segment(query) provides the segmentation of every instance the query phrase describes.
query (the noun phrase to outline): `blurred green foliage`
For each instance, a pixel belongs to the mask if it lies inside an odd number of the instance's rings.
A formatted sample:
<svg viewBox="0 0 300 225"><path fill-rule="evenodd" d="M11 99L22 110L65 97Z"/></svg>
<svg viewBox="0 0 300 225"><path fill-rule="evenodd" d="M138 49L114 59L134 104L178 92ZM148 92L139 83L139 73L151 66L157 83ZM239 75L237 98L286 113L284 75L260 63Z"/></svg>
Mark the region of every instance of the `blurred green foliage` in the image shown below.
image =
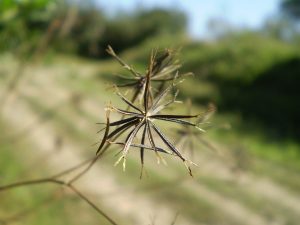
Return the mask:
<svg viewBox="0 0 300 225"><path fill-rule="evenodd" d="M109 44L111 44L118 51L124 50L126 48L134 46L140 43L150 37L165 34L170 34L175 35L181 33L185 31L186 23L185 17L182 13L174 11L169 11L161 9L155 9L150 11L140 11L130 16L128 15L120 16L109 22L106 27L106 33L103 38L100 44L101 44L103 48Z"/></svg>
<svg viewBox="0 0 300 225"><path fill-rule="evenodd" d="M5 0L0 7L0 50L7 51L25 49L24 52L29 53L40 48L51 47L59 51L70 53L74 53L88 57L106 57L105 50L108 44L112 45L117 51L121 51L138 44L150 37L163 34L170 34L174 35L185 32L186 24L186 19L184 14L178 11L159 9L145 10L141 10L131 14L121 14L115 17L110 18L103 12L92 4L84 4L74 5L70 3L62 1L40 0L29 1Z"/></svg>
<svg viewBox="0 0 300 225"><path fill-rule="evenodd" d="M300 120L298 116L300 113L300 94L299 90L300 82L299 76L300 72L300 62L299 47L275 39L263 37L261 34L247 33L229 37L214 43L194 43L184 48L185 69L194 71L198 76L200 82L207 80L217 87L219 93L214 100L222 111L231 111L240 112L250 123L257 122L267 126L273 130L273 134L279 137L289 135L300 136ZM199 102L203 102L202 96L196 96ZM210 96L206 96L208 101L213 99L214 95Z"/></svg>
<svg viewBox="0 0 300 225"><path fill-rule="evenodd" d="M270 67L278 62L285 60L295 55L296 51L294 51L292 46L283 43L275 39L264 37L255 33L246 32L241 34L231 35L213 43L193 43L184 48L185 62L186 67L191 70L202 75L209 75L209 78L219 82L232 81L238 82L242 84L251 83L263 72Z"/></svg>
<svg viewBox="0 0 300 225"><path fill-rule="evenodd" d="M265 36L258 32L247 32L233 33L215 41L204 42L187 40L183 38L173 39L174 40L167 39L169 44L164 46L182 47L180 57L183 62L183 68L184 72L190 71L194 72L198 82L190 82L182 95L192 96L195 102L202 104L212 101L216 103L220 112L235 112L240 113L247 122L263 125L269 128L268 133L280 137L285 137L289 136L300 137L300 120L298 116L300 113L300 93L298 89L300 82L299 76L300 72L300 60L299 47L294 44L284 42L276 38ZM159 38L153 38L152 41L148 40L125 53L126 57L139 64L145 64L148 56L146 53L150 51L153 46L151 43L162 43Z"/></svg>
<svg viewBox="0 0 300 225"><path fill-rule="evenodd" d="M196 87L189 90L194 92L195 101L199 103L215 100L221 111L239 111L250 121L256 121L272 128L277 135L290 134L300 137L300 121L298 116L300 112L300 95L297 89L300 84L299 73L299 48L296 44L283 41L278 34L284 26L271 26L265 26L263 31L237 31L229 32L215 40L206 42L190 40L186 32L187 20L183 12L163 9L140 10L129 13L120 13L116 16L110 17L90 2L83 2L76 5L66 1L36 0L31 1L3 0L0 9L0 51L6 51L15 52L19 55L29 55L35 52L41 53L50 49L58 52L81 55L85 57L102 58L107 57L105 50L109 43L119 53L123 52L126 58L135 63L142 68L148 59L148 53L153 48L161 47L182 48L180 56L184 64L182 70L194 72L199 82L191 84ZM203 87L203 83L209 84L211 91L219 90L217 94L208 92L203 97L203 91L195 86ZM283 1L282 6L283 11L287 10L292 1Z"/></svg>
<svg viewBox="0 0 300 225"><path fill-rule="evenodd" d="M47 25L56 12L56 1L44 0L2 0L0 6L0 50L12 51L16 51L21 54L30 52L39 42L40 36L43 35L44 29Z"/></svg>
<svg viewBox="0 0 300 225"><path fill-rule="evenodd" d="M295 19L300 19L300 1L298 0L283 0L281 4L281 8L285 14L287 14L290 18Z"/></svg>

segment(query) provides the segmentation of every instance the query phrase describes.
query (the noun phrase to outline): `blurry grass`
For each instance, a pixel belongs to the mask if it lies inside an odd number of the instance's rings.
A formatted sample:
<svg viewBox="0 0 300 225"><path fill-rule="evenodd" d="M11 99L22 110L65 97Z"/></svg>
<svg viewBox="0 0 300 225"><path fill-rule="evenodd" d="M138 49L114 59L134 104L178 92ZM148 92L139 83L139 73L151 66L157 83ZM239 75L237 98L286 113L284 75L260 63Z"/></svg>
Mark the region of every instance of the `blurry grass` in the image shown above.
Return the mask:
<svg viewBox="0 0 300 225"><path fill-rule="evenodd" d="M245 121L237 114L233 113L231 114L220 114L213 118L213 124L217 125L229 122L232 126L232 129L227 131L215 129L211 129L208 133L209 136L228 147L233 149L238 145L244 147L254 160L254 163L249 166L247 170L254 173L259 176L269 177L282 186L289 188L298 194L300 185L299 173L300 169L299 160L300 162L299 146L294 140L288 140L284 141L280 140L275 142L267 137L262 129L255 125L251 125L251 121ZM215 223L238 224L230 218L222 213L216 210L212 204L200 198L194 196L194 194L183 188L178 185L165 185L168 181L172 182L171 178L160 174L149 166L148 170L151 178L142 181L145 189L153 187L160 186L161 192L154 192L153 197L159 201L168 203L172 207L182 209L182 213L198 222ZM227 197L232 198L237 200L254 211L258 211L271 220L275 217L276 213L284 216L288 224L295 224L297 217L282 206L278 205L269 209L276 204L242 190L239 186L212 178L201 177L201 183L207 187ZM84 77L80 74L61 76L58 81L60 85L64 85L68 90L83 93L85 97L95 99L101 104L105 101L111 100L115 105L120 102L117 96L106 90L106 82L97 72L95 76ZM90 134L77 127L73 120L73 116L77 116L90 122L100 122L102 118L96 118L85 111L72 112L72 108L68 107L53 115L54 127L64 136L73 138L78 142L92 143L92 139ZM131 186L135 183L139 182L139 164L138 159L129 158L125 175L119 167L115 169L119 179ZM193 90L198 90L194 94L195 97L202 96L208 97L215 92L215 87L208 83L192 82L188 81L189 83L181 85L183 92L190 91L193 96ZM49 110L43 103L35 99L25 98L37 113ZM114 65L109 61L100 62L100 66L113 70ZM116 159L111 155L108 159L105 166L112 166ZM162 168L170 171L176 168L172 167ZM186 171L180 167L179 170L184 175ZM185 108L180 106L180 111L184 112ZM99 138L100 135L95 134L93 137ZM189 88L190 83L193 83L193 88ZM16 169L12 163L11 165L12 169ZM79 60L77 63L85 63ZM133 155L138 155L135 151ZM65 224L75 224L73 222Z"/></svg>
<svg viewBox="0 0 300 225"><path fill-rule="evenodd" d="M297 225L299 220L299 215L288 208L281 205L277 202L273 200L262 198L264 197L250 192L246 190L247 189L242 187L244 186L234 181L228 181L222 180L212 177L202 176L198 179L200 183L204 184L211 190L213 190L231 199L237 200L255 212L259 212L260 215L262 215L269 220L270 224L273 220L276 221L284 221L284 224Z"/></svg>
<svg viewBox="0 0 300 225"><path fill-rule="evenodd" d="M100 99L102 104L106 102L113 101L118 98L116 95L112 94L112 83L102 78L101 78L98 74L98 73L93 76L85 79L81 76L63 76L58 78L58 81L65 87L73 92L85 93L84 94L84 95L90 97L88 98ZM105 74L107 73L109 72L105 72ZM101 74L103 73L102 71Z"/></svg>
<svg viewBox="0 0 300 225"><path fill-rule="evenodd" d="M251 158L247 169L252 172L260 176L270 177L271 178L280 185L285 187L299 194L300 186L300 148L299 144L292 140L272 140L266 135L265 135L263 130L256 125L255 126L251 125L238 116L233 114L217 115L215 119L215 123L220 123L220 121L225 121L230 123L232 128L229 130L211 129L208 135L218 142L223 144L233 152L235 148L241 148ZM241 160L243 159L236 158L236 160Z"/></svg>
<svg viewBox="0 0 300 225"><path fill-rule="evenodd" d="M161 199L165 199L168 203L172 205L176 208L177 205L180 205L180 211L183 215L187 215L195 221L195 222L209 224L227 224L229 225L240 224L240 222L236 221L231 217L215 207L212 203L200 198L196 197L193 193L182 190L182 188L173 187L168 190L164 189L156 196ZM180 204L177 203L180 202Z"/></svg>
<svg viewBox="0 0 300 225"><path fill-rule="evenodd" d="M164 191L154 192L156 201L163 201L175 207L175 211L180 207L182 214L187 216L197 222L199 221L212 222L219 222L224 220L231 221L226 224L238 224L229 217L221 213L208 202L201 198L197 198L191 193L178 185L178 187L172 189L172 191L168 191L168 188L160 187ZM62 129L64 130L62 134L65 137L69 137L76 140L76 142L88 142L91 138L88 132L79 129L74 122L72 124L72 113L70 114L69 110L64 110L53 115L53 122L55 125L56 129ZM126 174L124 174L119 167L117 170L118 178L129 184L135 183L138 179L140 166L138 160L130 158L127 164L128 165ZM149 166L148 170L151 177L152 178L143 182L146 187L156 186L158 181L160 180L164 183L169 179L164 176L159 176L156 170L151 170ZM31 107L35 111L40 113L49 110L39 100L25 97ZM114 154L111 154L105 161L105 165L112 166L115 160ZM182 172L183 176L189 176L183 167ZM171 167L166 167L165 170L171 170ZM133 152L133 155L138 155L138 152ZM199 209L201 213L199 216Z"/></svg>
<svg viewBox="0 0 300 225"><path fill-rule="evenodd" d="M114 174L118 175L118 179L127 184L128 185L136 187L136 192L140 193L156 200L157 204L162 203L168 204L174 211L178 211L181 215L191 219L197 223L214 224L240 224L240 221L236 221L229 215L221 210L217 206L218 202L210 202L206 200L206 196L202 196L187 188L182 185L185 181L187 181L194 178L189 177L185 167L183 166L179 166L175 161L178 159L170 159L166 155L165 157L168 162L168 166L160 165L156 165L155 160L156 160L153 152L146 152L147 156L147 160L145 163L147 173L145 174L142 181L139 180L140 166L138 152L138 150L132 150L130 156L127 161L125 175L120 167L116 168ZM113 157L109 157L107 160L111 161L111 165L117 160ZM198 182L206 186L206 180L202 180L201 177Z"/></svg>
<svg viewBox="0 0 300 225"><path fill-rule="evenodd" d="M297 174L300 173L300 157L299 144L292 140L279 140L275 141L270 139L259 126L251 121L244 121L237 113L225 114L217 114L212 120L212 127L227 123L231 124L231 130L214 129L210 129L207 135L208 135L217 142L221 143L234 149L237 145L240 146L245 147L245 151L253 157L255 162L259 159L261 163L256 163L250 166L250 171L262 175L269 176L281 185L283 185L299 193L299 188L300 180ZM97 77L96 81L94 77L87 79L81 79L79 75L77 78L69 81L67 77L61 80L63 85L69 85L73 90L82 92L89 96L91 95L102 101L101 102L110 100L115 104L120 102L116 95L112 94L107 94L111 91L105 91L103 78ZM217 93L216 89L211 83L191 82L192 78L188 78L186 82L180 85L181 92L185 93L182 97L186 96L186 92L195 97L199 98L208 99L211 94ZM180 111L185 112L185 106L179 106ZM294 174L292 177L286 176L286 172ZM101 61L101 65L107 63Z"/></svg>
<svg viewBox="0 0 300 225"><path fill-rule="evenodd" d="M299 194L300 186L300 177L299 172L291 169L289 169L284 166L279 167L276 163L269 162L265 160L261 160L256 163L255 171L254 169L254 171L257 175L271 178L279 185L285 186L287 188L291 191L298 195Z"/></svg>
<svg viewBox="0 0 300 225"><path fill-rule="evenodd" d="M71 196L54 197L55 193L60 190L57 186L49 185L38 185L19 188L0 193L0 223L16 216L16 219L10 221L14 224L31 225L50 225L54 224L58 225L73 224L82 224L88 222L93 223L95 222L103 224L109 224L100 216L95 214L92 212L95 212L71 194ZM22 173L27 167L28 162L24 161L24 156L22 152L29 152L23 146L30 146L29 143L19 143L15 142L9 144L5 143L1 143L0 172L0 184L2 185L26 179L25 177L21 176ZM0 131L10 131L6 125L0 120ZM35 177L40 177L43 173L43 169L32 171ZM82 216L87 212L89 212L89 217ZM74 211L79 212L74 218ZM23 150L21 153L15 150Z"/></svg>
<svg viewBox="0 0 300 225"><path fill-rule="evenodd" d="M62 115L62 114L66 109L67 108L63 108L53 109L48 107L43 104L38 100L30 97L23 96L24 100L25 99L37 116L41 115L50 111L52 112L50 122L51 120L51 124L55 124L57 125L53 127L63 136L72 136L72 137L83 141L84 139L85 141L88 136L89 135L84 135L84 132L83 132L78 129L74 125L75 122L68 119L67 118L67 117ZM37 127L41 124L37 124L37 126L35 127Z"/></svg>
<svg viewBox="0 0 300 225"><path fill-rule="evenodd" d="M115 173L121 181L129 185L134 185L136 187L136 191L151 198L154 198L157 204L164 203L168 205L174 212L178 211L180 215L189 218L197 223L214 224L239 224L239 222L235 220L225 213L217 209L215 205L217 203L212 203L196 195L196 193L192 192L181 185L185 179L193 179L187 176L188 174L184 167L176 176L172 175L172 171L179 169L177 164L172 166L157 165L153 167L153 163L146 164L146 170L149 176L145 175L141 182L139 179L140 165L138 157L130 156L127 161L126 171L125 175L121 170L121 168L117 168ZM132 151L132 154L138 155L138 151ZM162 174L158 171L165 170ZM111 159L112 163L116 160L115 159ZM154 156L152 160L156 160ZM175 158L170 160L176 160Z"/></svg>
<svg viewBox="0 0 300 225"><path fill-rule="evenodd" d="M178 185L172 186L172 190L164 187L165 183L168 183L169 178L160 175L149 167L147 169L151 177L150 179L143 183L145 188L148 189L154 186L160 186L160 192L156 193L154 187L154 192L155 198L159 201L164 201L176 208L179 204L183 214L197 221L202 221L208 223L217 223L224 220L231 222L227 224L234 224L236 223L229 218L225 218L227 215L221 215L214 207L211 203L207 202L203 199L196 198L193 194ZM276 204L241 190L241 187L236 186L215 180L206 178L201 179L201 183L211 189L228 197L236 199L242 202L245 206L249 207L255 211L257 210L267 218L271 220L276 217L276 214L286 210L288 217L287 217L289 224L295 224L297 217L282 206L278 206L270 208L270 205ZM60 126L67 127L68 132L65 134L77 140L86 141L91 139L89 134L79 129L72 121L69 110L63 112L63 115L57 114L54 120L57 124L55 127ZM127 165L127 171L125 175L122 173L117 172L119 179L128 184L135 183L139 175L139 167L138 159L129 158ZM277 170L272 170L273 167L280 171L284 171L280 168L276 167L276 164L269 168L266 167L265 163L261 163L262 167L259 175L264 175L277 174L277 177L270 176L277 180L287 179L285 185L294 187L295 191L300 180L289 177L288 178L284 172L279 175ZM42 104L32 99L29 102L39 111L44 110ZM105 163L106 165L113 164L115 160L114 156L108 158ZM256 171L257 167L257 162L254 166L249 167L249 171ZM262 148L267 144L261 141L256 140ZM204 214L200 214L192 209L198 209ZM236 140L231 138L228 144L232 142L236 143ZM224 136L215 131L213 136L217 135ZM88 113L84 113L84 118L87 119ZM166 170L171 170L171 168L167 166ZM89 120L94 117L91 114ZM231 131L225 131L232 135ZM137 151L132 153L137 155ZM250 140L254 141L253 136ZM297 178L297 174L295 174L295 178Z"/></svg>
<svg viewBox="0 0 300 225"><path fill-rule="evenodd" d="M232 124L232 129L228 131L212 131L217 138L228 143L232 142L237 143L242 137L242 144L246 146L250 146L250 151L259 157L265 158L272 161L298 170L300 167L299 160L300 162L300 146L293 140L277 140L274 138L268 138L268 134L265 133L264 129L254 122L252 121L245 121L237 113L232 113L230 114L226 114L218 115L218 118L215 124L222 123L228 123ZM180 92L185 94L181 97L190 96L193 98L201 98L209 102L209 98L216 99L218 95L218 89L210 82L194 82L194 78L187 78L186 82L180 85ZM108 94L103 87L104 82L100 75L98 81L93 78L89 79L82 79L79 77L70 82L77 90L80 90L88 95L91 93L94 96L96 96L103 101L107 101L112 98L112 102L119 101L115 95ZM101 65L105 65L106 61L101 63ZM64 83L65 84L69 81L66 79Z"/></svg>
<svg viewBox="0 0 300 225"><path fill-rule="evenodd" d="M265 160L275 163L279 166L281 166L295 170L300 172L300 146L295 140L289 139L277 139L274 137L270 137L269 133L265 133L264 129L257 124L253 121L246 121L241 117L237 114L225 114L221 115L217 115L215 119L215 123L220 123L221 121L225 121L231 124L231 129L226 131L222 130L214 130L213 128L209 134L220 140L225 144L231 146L238 144L246 147L246 148L250 153L259 158Z"/></svg>

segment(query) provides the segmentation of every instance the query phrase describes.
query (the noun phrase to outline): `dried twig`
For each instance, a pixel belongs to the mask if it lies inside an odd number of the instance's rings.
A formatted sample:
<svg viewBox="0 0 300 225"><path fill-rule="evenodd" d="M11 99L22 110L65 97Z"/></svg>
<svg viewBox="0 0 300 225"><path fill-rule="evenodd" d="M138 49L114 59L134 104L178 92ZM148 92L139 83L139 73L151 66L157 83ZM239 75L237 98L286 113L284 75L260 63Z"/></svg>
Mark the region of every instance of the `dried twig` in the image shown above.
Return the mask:
<svg viewBox="0 0 300 225"><path fill-rule="evenodd" d="M128 130L130 130L124 142L118 142L119 145L123 145L121 157L117 160L116 165L123 159L123 167L125 171L126 157L129 151L130 147L140 147L140 154L142 169L144 164L144 150L147 149L154 150L159 158L159 152L169 153L178 157L184 162L189 171L190 175L192 175L190 167L185 162L189 162L172 143L163 133L155 123L155 120L165 121L171 123L175 123L194 127L203 130L196 124L183 119L195 118L199 118L200 114L194 115L184 115L162 114L160 112L170 105L175 102L176 95L169 101L165 102L165 99L171 90L175 88L175 82L170 86L157 95L156 99L152 99L151 88L151 82L159 73L159 71L164 71L164 67L170 67L170 64L163 64L163 60L169 55L165 55L159 58L155 53L152 53L150 60L148 69L145 76L142 100L142 108L129 100L119 92L117 93L123 102L127 104L127 109L124 110L110 105L107 110L117 112L122 115L121 119L114 122L110 122L108 116L107 119L105 134L98 149L97 154L101 153L103 147L105 142L114 144L115 136L124 133ZM161 147L157 147L152 133L156 133L167 149ZM129 69L127 64L126 64L118 58L109 46L108 51L127 69ZM140 130L143 130L140 144L135 144L134 140L137 136ZM135 77L141 77L140 74L132 70L130 70ZM109 129L114 127L116 127L111 133ZM145 145L146 139L150 146ZM168 75L168 73L163 73L163 75Z"/></svg>
<svg viewBox="0 0 300 225"><path fill-rule="evenodd" d="M176 78L192 75L192 73L180 74L180 76L176 73L181 66L178 61L174 59L174 54L171 50L167 49L160 54L155 53L151 64L152 70L150 74L149 73L149 78L150 82L160 83L160 84L156 93L160 93L166 83L167 82L172 81ZM134 104L138 98L141 100L146 87L147 72L143 73L137 72L134 68L130 66L121 59L114 51L111 46L108 46L107 51L110 55L114 57L125 69L129 71L131 75L130 77L122 76L120 77L126 82L115 86L119 87L133 88L133 94L130 100ZM153 88L152 85L149 89L150 95L151 96L155 95L152 92Z"/></svg>
<svg viewBox="0 0 300 225"><path fill-rule="evenodd" d="M83 200L109 221L109 222L114 225L118 225L115 221L99 208L83 194L71 183L73 183L73 179L67 182L59 178L78 169L86 164L91 162L91 158L75 166L55 175L48 178L37 179L33 180L23 181L18 182L2 186L0 186L0 192L3 191L7 191L16 188L31 185L38 185L43 184L50 183L58 185L69 188L71 190L79 197ZM98 156L94 157L93 156L92 162L93 162L100 157Z"/></svg>
<svg viewBox="0 0 300 225"><path fill-rule="evenodd" d="M195 142L199 142L203 145L212 150L216 152L218 151L214 145L206 138L202 135L204 133L200 133L194 130L189 126L183 126L176 130L176 134L178 137L178 141L174 144L177 146L181 146L183 150L184 149L188 148L192 156L194 151ZM196 123L200 125L207 123L209 122L207 122L211 116L215 113L216 109L216 108L213 104L209 104L209 105L206 111L199 118ZM192 104L190 99L187 102L187 113L191 113L191 108Z"/></svg>

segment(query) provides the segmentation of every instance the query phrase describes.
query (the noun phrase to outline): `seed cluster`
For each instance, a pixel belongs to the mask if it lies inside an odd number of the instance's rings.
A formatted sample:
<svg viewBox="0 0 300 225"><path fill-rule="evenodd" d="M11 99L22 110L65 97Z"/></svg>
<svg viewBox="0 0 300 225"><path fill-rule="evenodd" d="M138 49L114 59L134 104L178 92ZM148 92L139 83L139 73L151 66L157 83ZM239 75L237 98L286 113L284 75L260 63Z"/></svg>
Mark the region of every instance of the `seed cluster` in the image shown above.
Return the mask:
<svg viewBox="0 0 300 225"><path fill-rule="evenodd" d="M109 45L107 52L116 58L121 65L131 73L133 82L115 86L122 87L130 87L134 89L134 93L130 101L116 88L118 94L121 99L128 107L123 109L109 105L107 108L106 127L101 130L105 130L103 138L97 151L97 154L103 154L111 143L122 146L121 155L115 164L117 164L123 159L123 167L125 170L126 158L129 152L130 148L140 148L140 157L142 169L144 165L144 154L145 150L149 150L154 151L158 158L161 159L160 153L173 155L181 159L188 169L191 176L192 174L191 170L187 162L193 163L185 158L180 151L161 130L155 121L164 121L170 123L174 123L195 128L203 132L205 131L198 126L206 115L202 114L191 115L169 114L162 113L166 108L176 102L176 98L178 93L175 86L182 81L182 77L189 74L179 75L178 70L180 66L177 61L174 61L174 56L170 50L166 50L161 54L154 52L151 54L148 68L144 74L138 72L123 61L113 50ZM109 117L111 110L122 115L121 119L113 122L111 122ZM159 88L155 92L152 82L160 82ZM158 146L154 137L159 138L164 147ZM136 140L139 133L141 133L141 139L137 144ZM125 140L120 140L122 134L126 134ZM190 121L194 117L198 122L194 123Z"/></svg>

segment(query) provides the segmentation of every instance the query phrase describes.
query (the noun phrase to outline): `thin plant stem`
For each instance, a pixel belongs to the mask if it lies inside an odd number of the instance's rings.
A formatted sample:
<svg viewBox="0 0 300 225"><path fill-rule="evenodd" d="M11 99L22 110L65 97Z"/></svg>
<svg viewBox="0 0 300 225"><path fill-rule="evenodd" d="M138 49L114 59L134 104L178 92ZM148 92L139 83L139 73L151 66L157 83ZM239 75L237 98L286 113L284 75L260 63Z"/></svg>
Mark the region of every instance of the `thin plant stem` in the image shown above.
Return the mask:
<svg viewBox="0 0 300 225"><path fill-rule="evenodd" d="M77 196L78 196L87 203L93 208L100 214L105 218L112 224L114 225L118 225L115 221L104 212L91 201L84 195L72 185L70 183L68 186L73 192L77 194Z"/></svg>
<svg viewBox="0 0 300 225"><path fill-rule="evenodd" d="M103 154L100 154L95 157L93 159L88 166L75 176L70 180L69 181L68 183L71 184L78 180L80 178L89 171L92 167L102 155Z"/></svg>
<svg viewBox="0 0 300 225"><path fill-rule="evenodd" d="M0 188L0 192L3 191L5 191L24 186L32 185L36 185L48 183L51 183L63 186L68 188L73 191L76 195L86 202L100 214L108 220L111 224L116 225L118 224L98 207L92 202L83 194L75 188L72 184L72 183L52 178L46 178L44 179L39 179L27 181L23 181L14 183L7 185L1 186Z"/></svg>
<svg viewBox="0 0 300 225"><path fill-rule="evenodd" d="M23 186L32 185L36 185L46 183L52 183L62 185L63 185L66 183L63 181L51 178L45 178L43 179L39 179L26 181L22 181L14 183L8 184L9 185L0 186L0 192L5 191Z"/></svg>
<svg viewBox="0 0 300 225"><path fill-rule="evenodd" d="M175 225L176 222L179 215L179 213L178 211L175 215L173 220L170 225Z"/></svg>

